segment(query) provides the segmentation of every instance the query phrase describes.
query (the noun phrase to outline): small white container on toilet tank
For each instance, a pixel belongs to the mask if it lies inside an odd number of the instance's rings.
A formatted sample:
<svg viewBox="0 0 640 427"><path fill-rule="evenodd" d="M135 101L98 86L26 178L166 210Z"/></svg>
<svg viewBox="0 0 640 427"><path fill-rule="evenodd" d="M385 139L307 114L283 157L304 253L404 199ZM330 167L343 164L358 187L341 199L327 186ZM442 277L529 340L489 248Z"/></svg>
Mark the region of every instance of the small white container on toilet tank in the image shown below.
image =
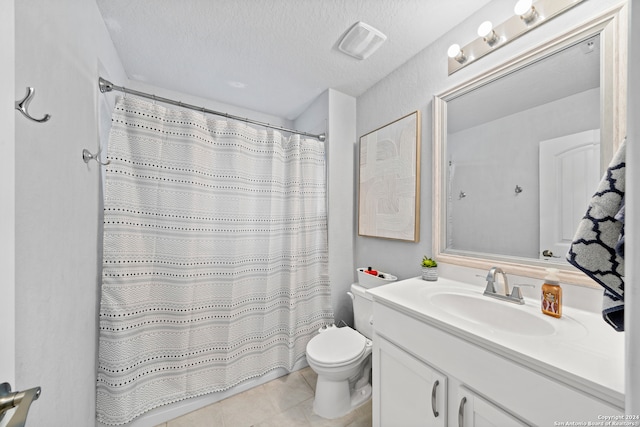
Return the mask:
<svg viewBox="0 0 640 427"><path fill-rule="evenodd" d="M366 272L367 268L357 268L358 284L363 287L368 289L391 283L397 281L397 277L388 273L385 273L381 271L377 271L377 275L373 275Z"/></svg>

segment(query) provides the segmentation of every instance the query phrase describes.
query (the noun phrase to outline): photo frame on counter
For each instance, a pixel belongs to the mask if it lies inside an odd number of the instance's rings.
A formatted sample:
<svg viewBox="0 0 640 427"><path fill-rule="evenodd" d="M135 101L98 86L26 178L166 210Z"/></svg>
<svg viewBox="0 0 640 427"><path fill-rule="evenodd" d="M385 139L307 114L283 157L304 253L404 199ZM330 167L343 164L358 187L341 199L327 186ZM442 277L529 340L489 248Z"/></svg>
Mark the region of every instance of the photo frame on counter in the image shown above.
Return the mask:
<svg viewBox="0 0 640 427"><path fill-rule="evenodd" d="M415 242L419 242L420 172L420 111L415 111L360 137L359 158L359 186L358 235Z"/></svg>

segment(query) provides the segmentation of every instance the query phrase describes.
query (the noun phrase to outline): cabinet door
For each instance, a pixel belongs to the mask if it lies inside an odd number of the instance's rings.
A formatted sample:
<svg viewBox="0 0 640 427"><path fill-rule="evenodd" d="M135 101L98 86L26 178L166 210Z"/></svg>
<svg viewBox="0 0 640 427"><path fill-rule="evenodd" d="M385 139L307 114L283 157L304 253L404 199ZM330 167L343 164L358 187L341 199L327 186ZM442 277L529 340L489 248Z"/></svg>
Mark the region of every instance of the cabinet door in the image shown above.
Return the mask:
<svg viewBox="0 0 640 427"><path fill-rule="evenodd" d="M373 424L378 427L395 426L409 427L418 426L446 426L446 414L447 378L432 368L382 338L378 336L374 340L374 372L373 376L374 394L374 405Z"/></svg>
<svg viewBox="0 0 640 427"><path fill-rule="evenodd" d="M457 413L458 417L457 424L458 427L493 427L516 426L527 426L527 424L523 423L506 412L477 395L464 387L460 387L458 395L459 396Z"/></svg>

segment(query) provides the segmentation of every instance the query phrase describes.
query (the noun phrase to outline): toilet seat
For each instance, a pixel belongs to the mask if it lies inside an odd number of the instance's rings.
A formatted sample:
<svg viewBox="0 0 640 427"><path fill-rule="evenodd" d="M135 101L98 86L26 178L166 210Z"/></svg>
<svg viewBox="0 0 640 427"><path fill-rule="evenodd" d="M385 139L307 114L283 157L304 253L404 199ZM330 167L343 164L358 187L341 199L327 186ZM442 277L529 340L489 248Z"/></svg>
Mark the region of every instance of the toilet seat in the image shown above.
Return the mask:
<svg viewBox="0 0 640 427"><path fill-rule="evenodd" d="M306 348L307 358L312 359L315 364L325 367L336 367L346 365L361 357L366 351L367 339L361 334L349 327L343 327L341 328L329 329L321 333L310 340Z"/></svg>

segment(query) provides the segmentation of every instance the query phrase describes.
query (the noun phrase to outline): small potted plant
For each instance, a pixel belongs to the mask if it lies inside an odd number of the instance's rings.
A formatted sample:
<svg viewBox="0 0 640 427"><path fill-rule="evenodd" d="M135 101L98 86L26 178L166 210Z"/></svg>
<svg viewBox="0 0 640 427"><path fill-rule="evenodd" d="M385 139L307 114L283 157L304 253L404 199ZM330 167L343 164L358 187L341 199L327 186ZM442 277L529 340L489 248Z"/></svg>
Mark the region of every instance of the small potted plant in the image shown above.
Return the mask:
<svg viewBox="0 0 640 427"><path fill-rule="evenodd" d="M422 269L422 279L429 281L436 281L438 278L437 262L434 260L425 256L424 256L421 263Z"/></svg>

